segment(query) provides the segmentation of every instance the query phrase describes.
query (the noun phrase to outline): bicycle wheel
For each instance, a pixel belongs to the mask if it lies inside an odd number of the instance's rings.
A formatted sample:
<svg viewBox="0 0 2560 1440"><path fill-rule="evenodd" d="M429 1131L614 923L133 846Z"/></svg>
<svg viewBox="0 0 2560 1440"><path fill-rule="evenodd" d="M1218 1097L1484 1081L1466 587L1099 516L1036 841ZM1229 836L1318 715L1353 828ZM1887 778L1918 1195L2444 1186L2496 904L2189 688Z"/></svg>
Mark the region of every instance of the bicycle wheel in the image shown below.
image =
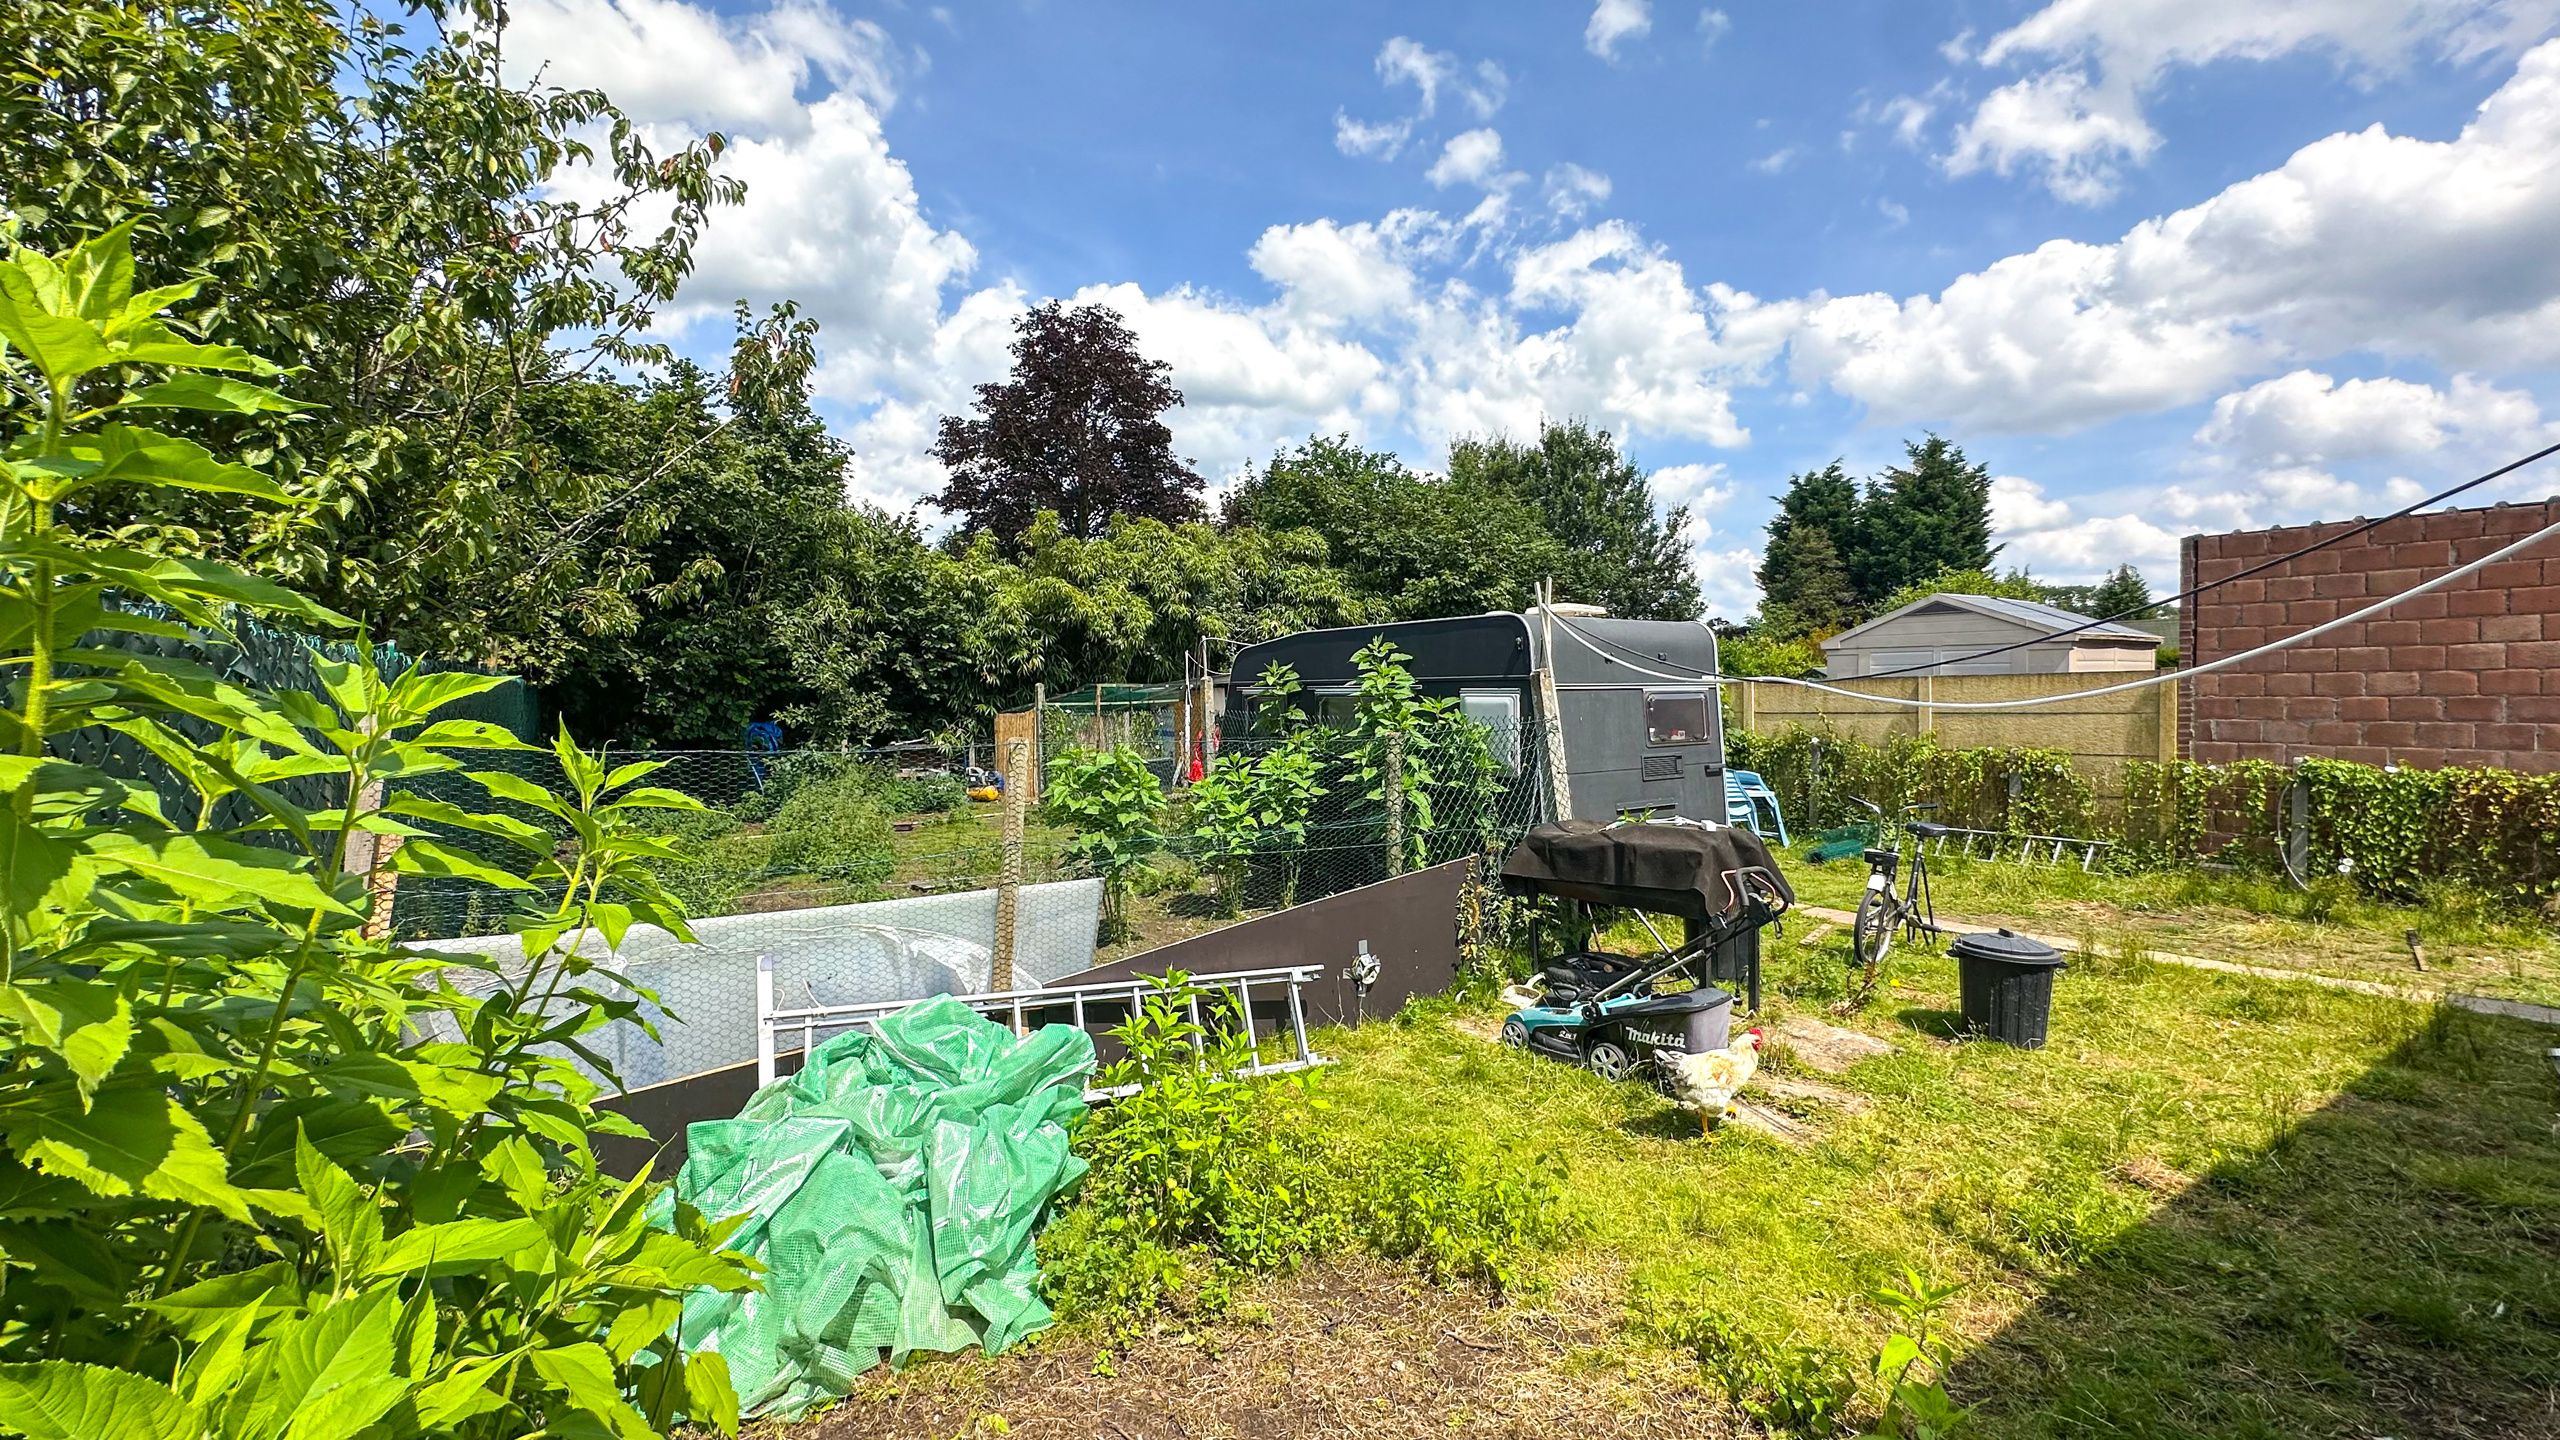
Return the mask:
<svg viewBox="0 0 2560 1440"><path fill-rule="evenodd" d="M1870 890L1864 893L1853 921L1853 952L1859 969L1861 988L1872 986L1895 940L1899 927L1898 907L1892 896L1886 891Z"/></svg>

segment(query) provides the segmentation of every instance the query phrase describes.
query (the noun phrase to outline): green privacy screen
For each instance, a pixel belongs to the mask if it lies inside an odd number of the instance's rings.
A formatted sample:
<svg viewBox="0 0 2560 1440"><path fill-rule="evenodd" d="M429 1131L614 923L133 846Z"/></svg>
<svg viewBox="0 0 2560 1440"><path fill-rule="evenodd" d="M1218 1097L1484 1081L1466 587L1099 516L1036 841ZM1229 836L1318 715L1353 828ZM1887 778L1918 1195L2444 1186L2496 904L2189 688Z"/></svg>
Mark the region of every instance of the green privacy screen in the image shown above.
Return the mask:
<svg viewBox="0 0 2560 1440"><path fill-rule="evenodd" d="M682 1333L690 1346L724 1354L745 1414L789 1417L849 1390L855 1378L884 1358L899 1364L911 1351L949 1352L975 1344L994 1354L1051 1322L1038 1296L1034 1233L1048 1208L1087 1168L1068 1148L1094 1055L1092 1039L1080 1029L1051 1025L1022 1038L946 996L920 1002L881 1021L876 1032L849 1031L815 1047L804 1069L758 1092L736 1119L692 1124L677 1193L707 1216L752 1216L730 1243L766 1266L761 1294L696 1296L686 1303Z"/></svg>

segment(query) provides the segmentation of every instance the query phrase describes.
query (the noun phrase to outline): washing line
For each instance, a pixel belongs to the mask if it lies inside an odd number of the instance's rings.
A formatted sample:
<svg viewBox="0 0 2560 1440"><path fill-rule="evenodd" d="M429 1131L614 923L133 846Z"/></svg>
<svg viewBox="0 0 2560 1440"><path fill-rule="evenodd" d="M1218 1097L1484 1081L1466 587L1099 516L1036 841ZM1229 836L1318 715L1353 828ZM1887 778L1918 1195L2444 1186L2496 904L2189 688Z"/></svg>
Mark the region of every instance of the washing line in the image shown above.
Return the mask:
<svg viewBox="0 0 2560 1440"><path fill-rule="evenodd" d="M1641 675L1690 685L1717 686L1739 683L1803 688L1879 705L1918 709L1962 711L2001 711L2080 702L2097 696L2127 692L2228 668L2302 643L2330 631L2374 617L2404 602L2459 580L2560 534L2560 523L2554 523L2483 556L2353 612L2243 652L2187 668L2161 672L2132 681L2047 696L1995 701L1940 701L1877 696L1817 681L1779 677L1720 677L1701 673L1671 674L1611 656L1567 619L1555 616L1555 623L1593 653Z"/></svg>

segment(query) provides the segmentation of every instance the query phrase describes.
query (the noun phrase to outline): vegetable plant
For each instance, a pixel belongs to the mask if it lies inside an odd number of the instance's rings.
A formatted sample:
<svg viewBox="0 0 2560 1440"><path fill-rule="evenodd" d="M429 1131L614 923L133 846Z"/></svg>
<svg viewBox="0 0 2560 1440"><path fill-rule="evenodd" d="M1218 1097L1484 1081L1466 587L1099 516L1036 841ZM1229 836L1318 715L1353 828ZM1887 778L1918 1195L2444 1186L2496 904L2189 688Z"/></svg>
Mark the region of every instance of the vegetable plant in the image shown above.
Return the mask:
<svg viewBox="0 0 2560 1440"><path fill-rule="evenodd" d="M1108 944L1131 934L1126 905L1138 875L1167 844L1163 826L1164 795L1160 782L1140 755L1123 747L1107 750L1070 750L1051 760L1045 780L1043 814L1054 823L1071 826L1078 832L1067 851L1069 860L1104 881L1102 940Z"/></svg>

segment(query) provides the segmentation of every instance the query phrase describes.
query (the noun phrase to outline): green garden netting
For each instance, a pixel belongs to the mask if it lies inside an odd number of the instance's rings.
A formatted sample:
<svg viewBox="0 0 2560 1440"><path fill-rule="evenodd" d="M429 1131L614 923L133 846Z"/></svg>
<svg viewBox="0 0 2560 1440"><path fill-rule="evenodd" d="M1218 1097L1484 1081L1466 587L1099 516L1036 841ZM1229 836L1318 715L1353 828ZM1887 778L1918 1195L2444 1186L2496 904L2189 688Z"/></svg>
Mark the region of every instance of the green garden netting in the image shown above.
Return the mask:
<svg viewBox="0 0 2560 1440"><path fill-rule="evenodd" d="M1089 1034L1053 1025L1022 1038L947 996L920 1002L881 1021L875 1033L849 1032L817 1045L804 1069L758 1092L736 1119L692 1124L676 1193L707 1216L752 1215L729 1243L765 1265L762 1292L744 1295L699 1294L686 1302L682 1331L688 1347L724 1355L745 1414L787 1416L848 1392L855 1378L885 1357L895 1365L913 1351L950 1352L975 1344L994 1354L1051 1322L1051 1311L1038 1297L1034 1234L1052 1201L1083 1175L1086 1163L1069 1152L1069 1132L1096 1056Z"/></svg>

